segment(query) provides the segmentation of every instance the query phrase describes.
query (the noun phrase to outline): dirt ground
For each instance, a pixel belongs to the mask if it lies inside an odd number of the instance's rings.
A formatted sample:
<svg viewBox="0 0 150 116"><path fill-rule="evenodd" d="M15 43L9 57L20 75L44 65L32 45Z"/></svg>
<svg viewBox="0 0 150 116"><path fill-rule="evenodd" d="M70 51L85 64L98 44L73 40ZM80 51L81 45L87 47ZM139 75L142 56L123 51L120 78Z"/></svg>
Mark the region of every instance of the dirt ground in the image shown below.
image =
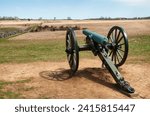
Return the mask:
<svg viewBox="0 0 150 116"><path fill-rule="evenodd" d="M21 94L23 98L100 98L104 99L111 98L126 98L124 99L130 98L122 93L116 88L115 83L115 82L112 77L108 72L106 69L102 69L101 66L101 62L97 59L93 59L91 60L87 59L84 59L80 60L80 66L78 71L75 76L74 76L70 78L68 74L68 71L69 67L66 60L66 62L37 62L33 63L17 64L0 64L0 68L1 80L10 81L14 81L27 79L31 79L31 82L24 84L23 86L35 88L33 90L29 91L25 91ZM148 64L141 65L139 64L127 64L120 68L120 70L125 79L130 82L130 84L134 87L136 91L139 95L134 98L150 98L150 80L149 69L150 65ZM50 72L54 71L52 76ZM11 89L13 90L13 88L11 85ZM14 86L14 90L15 88L17 86Z"/></svg>
<svg viewBox="0 0 150 116"><path fill-rule="evenodd" d="M80 66L78 72L74 76L70 78L68 74L69 67L67 61L63 62L35 62L31 63L11 64L0 64L0 80L9 81L15 81L27 79L31 79L31 81L22 85L22 86L34 89L27 91L21 91L22 98L103 98L101 99L113 98L117 99L118 98L126 99L130 98L122 93L116 88L114 80L107 70L101 68L101 60L97 59L80 59ZM84 28L86 27L90 29L101 33L102 34L106 35L109 29L114 25L119 25L124 27L127 32L129 36L136 35L140 35L149 34L150 30L150 20L138 21L98 21L94 22L90 21L86 22L79 21L73 22L74 21L67 22L58 22L48 21L41 24L46 25L59 25L64 24L69 25L74 24L79 25ZM150 64L144 64L127 64L123 65L120 69L121 73L125 78L135 89L138 94L139 95L133 98L146 98L150 99L150 69L149 71ZM49 32L29 33L25 34L12 38L12 40L27 40L50 39L64 39L65 32ZM5 25L9 26L15 25L14 22L0 22L1 26ZM14 86L8 86L4 89L15 90L20 87ZM18 22L16 26L21 26L27 23L25 22ZM81 31L77 31L78 36L82 38ZM37 24L42 22L33 22ZM51 74L53 70L53 76Z"/></svg>

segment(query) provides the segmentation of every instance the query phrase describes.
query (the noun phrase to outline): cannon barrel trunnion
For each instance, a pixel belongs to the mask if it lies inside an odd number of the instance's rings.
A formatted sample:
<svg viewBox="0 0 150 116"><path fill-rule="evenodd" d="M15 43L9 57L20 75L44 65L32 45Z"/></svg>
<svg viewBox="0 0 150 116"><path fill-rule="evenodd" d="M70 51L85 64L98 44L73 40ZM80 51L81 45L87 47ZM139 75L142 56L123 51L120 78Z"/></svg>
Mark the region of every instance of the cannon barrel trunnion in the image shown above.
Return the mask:
<svg viewBox="0 0 150 116"><path fill-rule="evenodd" d="M116 82L118 86L119 89L124 92L127 93L131 94L135 92L134 87L133 89L130 85L124 78L121 74L118 69L118 67L123 65L125 62L127 58L128 54L128 40L127 35L122 27L117 26L113 26L108 33L107 37L104 36L95 32L85 29L83 31L84 36L85 34L86 41L85 45L81 46L78 46L78 44L75 32L74 31L72 28L68 28L66 35L66 49L67 57L70 68L70 74L73 75L78 70L79 60L79 52L82 51L92 51L94 55L99 57L101 60L103 64L110 73Z"/></svg>

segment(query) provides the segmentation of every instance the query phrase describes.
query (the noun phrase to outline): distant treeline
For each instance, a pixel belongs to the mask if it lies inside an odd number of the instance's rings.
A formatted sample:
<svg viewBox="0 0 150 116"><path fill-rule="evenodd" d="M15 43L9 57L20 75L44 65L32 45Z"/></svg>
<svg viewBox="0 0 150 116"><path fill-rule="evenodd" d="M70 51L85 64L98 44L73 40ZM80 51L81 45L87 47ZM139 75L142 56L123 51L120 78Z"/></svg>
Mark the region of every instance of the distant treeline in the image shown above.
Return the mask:
<svg viewBox="0 0 150 116"><path fill-rule="evenodd" d="M11 17L5 16L1 17L0 15L0 20L19 20L19 18L17 17Z"/></svg>
<svg viewBox="0 0 150 116"><path fill-rule="evenodd" d="M150 19L150 15L149 17L136 17L130 18L120 17L116 18L106 17L94 18L86 19L89 20L139 20L146 19Z"/></svg>
<svg viewBox="0 0 150 116"><path fill-rule="evenodd" d="M146 17L135 17L131 18L121 17L115 18L107 17L93 18L85 19L88 20L135 20L146 19L150 19L150 16ZM1 17L0 15L0 20L26 20L30 21L31 20L51 20L49 19L42 19L42 17L37 18L39 19L26 18L22 18L24 19L14 16L16 17L11 17L5 16ZM67 17L67 20L74 20L70 17ZM56 18L55 16L53 20L56 20Z"/></svg>

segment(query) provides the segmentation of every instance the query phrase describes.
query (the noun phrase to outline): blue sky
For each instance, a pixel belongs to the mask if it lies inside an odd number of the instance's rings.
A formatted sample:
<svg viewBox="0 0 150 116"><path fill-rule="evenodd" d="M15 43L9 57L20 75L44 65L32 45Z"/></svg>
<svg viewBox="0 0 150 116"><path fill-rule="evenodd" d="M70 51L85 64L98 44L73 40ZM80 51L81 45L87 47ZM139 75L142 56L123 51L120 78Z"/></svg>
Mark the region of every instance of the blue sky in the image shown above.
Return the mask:
<svg viewBox="0 0 150 116"><path fill-rule="evenodd" d="M150 0L0 0L0 16L16 16L22 18L38 18L40 17L45 18L52 19L55 17L59 19L64 18L70 17L74 19L94 18L103 16L104 17L135 17L150 16Z"/></svg>

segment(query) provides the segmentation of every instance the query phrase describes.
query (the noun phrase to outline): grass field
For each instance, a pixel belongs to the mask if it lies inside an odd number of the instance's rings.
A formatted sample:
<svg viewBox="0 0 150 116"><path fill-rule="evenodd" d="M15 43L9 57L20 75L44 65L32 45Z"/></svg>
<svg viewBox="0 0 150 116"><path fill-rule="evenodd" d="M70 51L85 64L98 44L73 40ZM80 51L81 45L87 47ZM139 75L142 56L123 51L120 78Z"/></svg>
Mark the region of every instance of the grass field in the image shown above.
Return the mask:
<svg viewBox="0 0 150 116"><path fill-rule="evenodd" d="M0 50L1 48L0 57L0 63L21 63L26 62L43 61L64 61L66 59L65 46L65 42L62 40L41 40L33 41L21 40L23 41L17 40L12 41L8 40L0 40ZM86 53L81 53L81 56L88 57L93 57L90 54ZM79 42L82 43L84 42Z"/></svg>
<svg viewBox="0 0 150 116"><path fill-rule="evenodd" d="M150 36L148 35L144 35L146 36L132 37L129 41L130 46L129 49L130 47L129 52L129 58L130 56L129 60L130 58L129 62L132 63L150 63Z"/></svg>
<svg viewBox="0 0 150 116"><path fill-rule="evenodd" d="M0 63L21 63L25 62L44 61L63 61L66 59L65 48L65 41L63 40L35 40L37 41L32 40L28 41L29 40L21 40L23 41L17 40L0 40ZM133 63L140 62L150 62L150 36L146 35L145 36L135 37L130 38L129 43L130 47L129 52L129 61L130 63L135 62ZM82 58L93 58L93 54L90 53L92 52L82 52L80 54ZM83 41L78 42L81 43L83 43Z"/></svg>
<svg viewBox="0 0 150 116"><path fill-rule="evenodd" d="M2 40L0 46L1 51L0 54L0 63L4 63L15 62L17 63L22 62L42 61L49 61L47 60L54 61L58 61L63 58L63 60L65 56L64 51L64 46L62 41L16 41Z"/></svg>

